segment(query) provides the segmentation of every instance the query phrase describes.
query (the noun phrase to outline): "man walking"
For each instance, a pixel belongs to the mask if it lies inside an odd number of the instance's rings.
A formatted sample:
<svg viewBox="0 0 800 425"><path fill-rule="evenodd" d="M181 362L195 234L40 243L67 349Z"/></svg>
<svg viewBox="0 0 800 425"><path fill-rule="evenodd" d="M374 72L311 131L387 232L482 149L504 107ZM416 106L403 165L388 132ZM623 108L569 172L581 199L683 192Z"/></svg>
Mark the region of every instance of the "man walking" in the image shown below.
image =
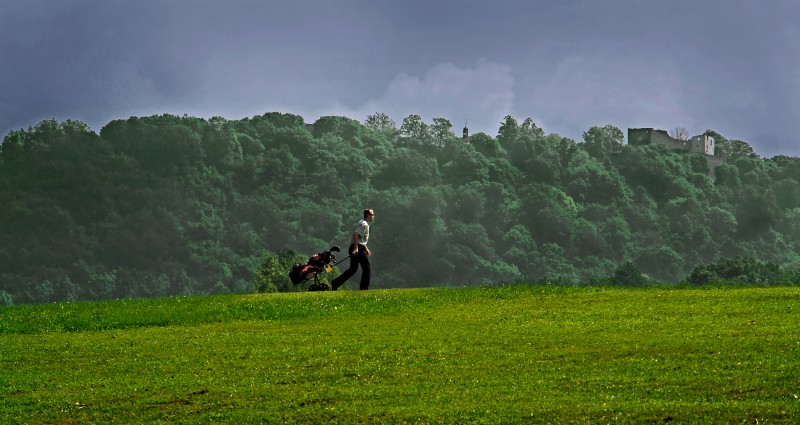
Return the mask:
<svg viewBox="0 0 800 425"><path fill-rule="evenodd" d="M369 227L375 216L373 209L368 208L363 211L363 220L359 221L352 237L352 243L349 248L350 258L350 266L345 272L332 281L332 290L336 290L355 274L360 264L362 271L360 286L360 290L367 290L370 283L370 276L371 272L369 260L371 253L367 245L369 237Z"/></svg>

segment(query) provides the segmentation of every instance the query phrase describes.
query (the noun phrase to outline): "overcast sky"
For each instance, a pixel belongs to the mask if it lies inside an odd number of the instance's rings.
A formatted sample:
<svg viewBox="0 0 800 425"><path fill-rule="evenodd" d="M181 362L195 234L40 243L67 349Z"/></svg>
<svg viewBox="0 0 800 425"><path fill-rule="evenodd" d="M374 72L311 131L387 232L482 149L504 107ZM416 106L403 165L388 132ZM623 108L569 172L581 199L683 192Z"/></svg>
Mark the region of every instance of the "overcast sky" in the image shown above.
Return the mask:
<svg viewBox="0 0 800 425"><path fill-rule="evenodd" d="M82 120L97 132L111 120L165 113L211 118L240 119L273 111L299 114L310 124L323 115L344 115L363 122L368 114L386 112L399 126L405 116L418 113L429 124L435 116L450 119L458 135L466 121L472 134L481 130L495 137L504 115L532 119L547 132L579 140L591 126L650 127L668 130L684 126L692 136L711 128L730 139L746 140L761 156L800 155L800 2L789 0L556 0L493 1L393 0L130 0L0 0L0 133L31 126L46 118Z"/></svg>

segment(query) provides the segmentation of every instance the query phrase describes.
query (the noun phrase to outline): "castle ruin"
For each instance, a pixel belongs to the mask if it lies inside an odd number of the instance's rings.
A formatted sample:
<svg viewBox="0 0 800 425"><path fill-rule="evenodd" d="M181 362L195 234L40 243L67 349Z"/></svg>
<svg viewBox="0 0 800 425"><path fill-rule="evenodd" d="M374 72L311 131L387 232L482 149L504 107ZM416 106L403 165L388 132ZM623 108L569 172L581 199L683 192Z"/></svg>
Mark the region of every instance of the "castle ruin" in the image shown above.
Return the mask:
<svg viewBox="0 0 800 425"><path fill-rule="evenodd" d="M657 144L665 146L670 149L690 153L704 154L709 163L712 175L715 167L725 162L726 158L720 155L715 155L715 151L714 138L707 135L701 135L695 136L687 140L681 140L671 137L666 131L650 128L628 128L628 145L642 145Z"/></svg>

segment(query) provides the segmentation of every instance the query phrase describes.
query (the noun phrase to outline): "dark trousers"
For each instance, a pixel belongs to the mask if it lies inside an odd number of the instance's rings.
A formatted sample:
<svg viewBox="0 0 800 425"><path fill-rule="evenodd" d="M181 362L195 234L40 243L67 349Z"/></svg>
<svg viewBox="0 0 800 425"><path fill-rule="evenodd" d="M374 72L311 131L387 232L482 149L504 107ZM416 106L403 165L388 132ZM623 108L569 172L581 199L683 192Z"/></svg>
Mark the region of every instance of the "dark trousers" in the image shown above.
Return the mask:
<svg viewBox="0 0 800 425"><path fill-rule="evenodd" d="M356 273L358 267L360 264L362 271L360 286L360 290L367 290L370 284L371 270L368 256L364 245L359 245L359 250L357 255L350 257L350 266L346 271L332 281L332 289L335 290L337 289ZM355 248L354 244L351 244L348 252L352 252Z"/></svg>

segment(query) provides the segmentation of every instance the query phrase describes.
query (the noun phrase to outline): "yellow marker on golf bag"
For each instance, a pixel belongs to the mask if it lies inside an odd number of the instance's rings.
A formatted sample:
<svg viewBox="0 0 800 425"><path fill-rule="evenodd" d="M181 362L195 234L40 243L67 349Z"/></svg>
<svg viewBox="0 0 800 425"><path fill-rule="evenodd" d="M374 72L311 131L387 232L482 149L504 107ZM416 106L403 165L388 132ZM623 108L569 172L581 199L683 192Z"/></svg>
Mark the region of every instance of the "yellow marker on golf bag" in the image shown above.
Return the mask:
<svg viewBox="0 0 800 425"><path fill-rule="evenodd" d="M326 273L330 273L332 270L332 268L328 263L325 267L325 271Z"/></svg>

